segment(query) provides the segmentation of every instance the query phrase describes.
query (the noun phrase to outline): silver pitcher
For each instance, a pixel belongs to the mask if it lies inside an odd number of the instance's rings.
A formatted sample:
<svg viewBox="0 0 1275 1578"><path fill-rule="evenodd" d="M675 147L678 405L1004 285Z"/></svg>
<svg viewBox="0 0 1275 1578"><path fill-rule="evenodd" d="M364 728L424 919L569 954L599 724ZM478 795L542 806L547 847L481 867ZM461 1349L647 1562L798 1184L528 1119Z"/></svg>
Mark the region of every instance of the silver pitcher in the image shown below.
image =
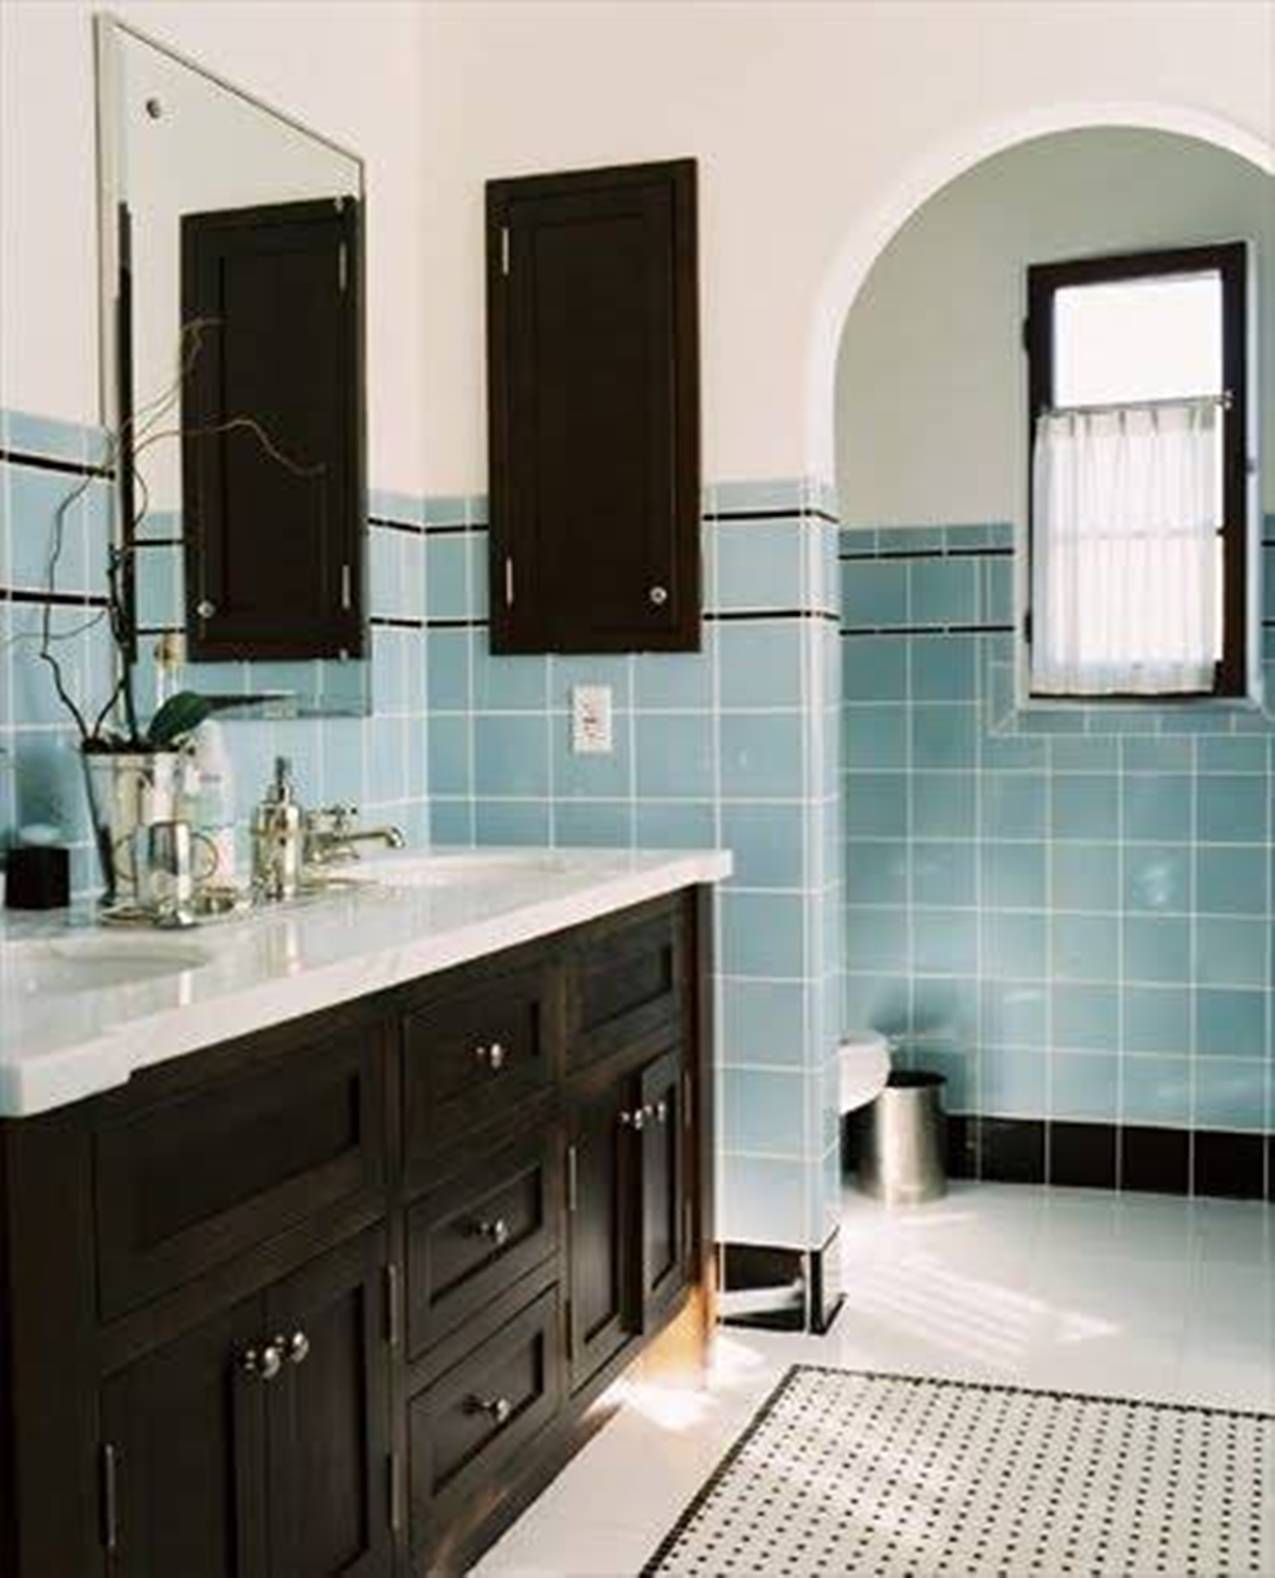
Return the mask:
<svg viewBox="0 0 1275 1578"><path fill-rule="evenodd" d="M104 881L103 906L118 909L140 908L144 901L137 855L145 840L138 837L139 831L157 823L170 823L184 819L184 755L178 751L126 752L88 752L82 753L90 813Z"/></svg>

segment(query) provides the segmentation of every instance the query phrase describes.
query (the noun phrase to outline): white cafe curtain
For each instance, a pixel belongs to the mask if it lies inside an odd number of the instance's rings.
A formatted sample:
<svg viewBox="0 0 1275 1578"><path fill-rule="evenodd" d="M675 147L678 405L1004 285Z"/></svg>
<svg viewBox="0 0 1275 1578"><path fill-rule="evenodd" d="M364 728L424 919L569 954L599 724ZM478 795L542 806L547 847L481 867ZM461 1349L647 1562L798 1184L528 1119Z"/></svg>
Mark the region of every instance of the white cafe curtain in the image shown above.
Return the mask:
<svg viewBox="0 0 1275 1578"><path fill-rule="evenodd" d="M1041 414L1037 421L1033 454L1032 691L1045 694L1150 694L1210 690L1221 651L1220 406L1214 398L1151 405Z"/></svg>

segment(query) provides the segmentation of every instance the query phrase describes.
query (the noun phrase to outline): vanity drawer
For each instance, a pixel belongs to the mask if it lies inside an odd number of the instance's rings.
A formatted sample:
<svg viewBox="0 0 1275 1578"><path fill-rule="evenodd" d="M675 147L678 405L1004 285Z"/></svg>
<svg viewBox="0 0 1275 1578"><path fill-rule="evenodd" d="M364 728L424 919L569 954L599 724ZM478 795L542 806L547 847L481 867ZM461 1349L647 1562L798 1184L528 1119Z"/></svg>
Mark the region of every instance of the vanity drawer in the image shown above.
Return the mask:
<svg viewBox="0 0 1275 1578"><path fill-rule="evenodd" d="M680 907L662 903L653 914L649 908L593 932L573 947L568 968L568 1059L574 1065L590 1063L638 1043L665 1026L680 1013L684 990L683 930Z"/></svg>
<svg viewBox="0 0 1275 1578"><path fill-rule="evenodd" d="M417 1551L435 1551L448 1531L469 1528L496 1507L512 1476L497 1473L552 1420L559 1408L562 1386L561 1342L558 1291L555 1284L409 1404L409 1432L412 1544Z"/></svg>
<svg viewBox="0 0 1275 1578"><path fill-rule="evenodd" d="M560 1130L555 1122L544 1129L509 1144L431 1190L408 1209L406 1235L409 1356L422 1353L557 1250L562 1196Z"/></svg>
<svg viewBox="0 0 1275 1578"><path fill-rule="evenodd" d="M267 1064L188 1089L102 1126L94 1136L99 1301L102 1318L111 1319L189 1281L213 1267L330 1208L377 1196L385 1184L386 1129L384 1025L365 1024L282 1050Z"/></svg>
<svg viewBox="0 0 1275 1578"><path fill-rule="evenodd" d="M556 1076L550 1008L551 991L545 966L538 962L504 973L488 973L407 1015L403 1027L406 1162L410 1178L434 1164L439 1150L471 1130L508 1116L533 1098L551 1088Z"/></svg>

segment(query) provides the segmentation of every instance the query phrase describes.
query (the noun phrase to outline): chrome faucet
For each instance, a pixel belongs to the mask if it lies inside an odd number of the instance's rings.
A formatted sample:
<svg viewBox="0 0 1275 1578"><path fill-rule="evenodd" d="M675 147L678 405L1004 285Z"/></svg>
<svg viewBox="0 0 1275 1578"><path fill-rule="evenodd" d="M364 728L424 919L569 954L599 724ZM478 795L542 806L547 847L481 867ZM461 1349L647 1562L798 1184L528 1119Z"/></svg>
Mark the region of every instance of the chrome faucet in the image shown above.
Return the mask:
<svg viewBox="0 0 1275 1578"><path fill-rule="evenodd" d="M304 866L328 866L357 859L359 843L378 843L391 850L403 850L406 841L401 830L393 825L362 829L352 825L359 812L354 806L336 805L306 813L303 820L303 842L302 857Z"/></svg>

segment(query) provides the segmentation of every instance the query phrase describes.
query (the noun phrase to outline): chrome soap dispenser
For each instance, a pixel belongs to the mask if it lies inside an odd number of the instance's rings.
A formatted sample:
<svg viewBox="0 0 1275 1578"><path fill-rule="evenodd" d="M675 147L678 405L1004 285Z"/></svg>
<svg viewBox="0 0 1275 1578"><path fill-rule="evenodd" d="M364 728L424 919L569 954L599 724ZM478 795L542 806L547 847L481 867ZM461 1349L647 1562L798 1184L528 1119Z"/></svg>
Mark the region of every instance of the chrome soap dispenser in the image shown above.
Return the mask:
<svg viewBox="0 0 1275 1578"><path fill-rule="evenodd" d="M251 830L253 886L259 896L270 901L289 900L297 895L302 864L303 818L292 780L290 760L279 756L275 762L273 782L254 811Z"/></svg>

